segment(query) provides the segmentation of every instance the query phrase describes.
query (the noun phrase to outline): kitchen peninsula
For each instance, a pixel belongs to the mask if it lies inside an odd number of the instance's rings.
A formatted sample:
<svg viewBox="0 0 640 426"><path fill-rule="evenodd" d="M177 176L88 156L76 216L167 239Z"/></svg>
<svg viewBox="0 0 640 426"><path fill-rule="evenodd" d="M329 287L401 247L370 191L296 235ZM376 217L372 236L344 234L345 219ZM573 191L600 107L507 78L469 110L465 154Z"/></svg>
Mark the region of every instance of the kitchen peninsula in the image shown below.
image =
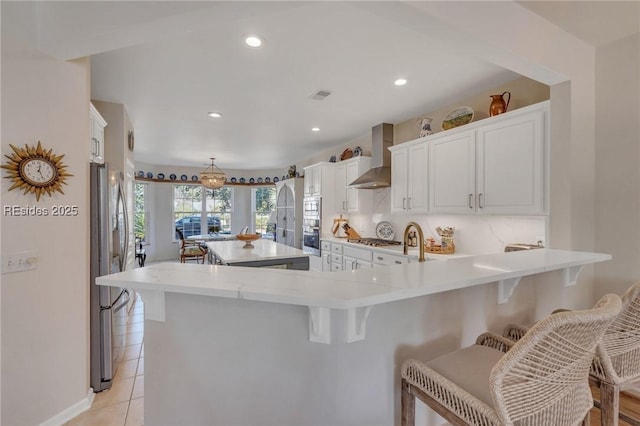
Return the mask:
<svg viewBox="0 0 640 426"><path fill-rule="evenodd" d="M404 264L345 272L284 271L268 269L165 263L98 278L97 284L134 288L141 294L145 304L145 425L188 424L224 425L229 424L300 425L395 424L399 415L398 368L405 358L429 359L466 344L486 329L498 329L511 320L531 321L562 305L565 292L579 290L580 286L565 288L574 285L582 266L609 260L610 255L547 249L543 249Z"/></svg>

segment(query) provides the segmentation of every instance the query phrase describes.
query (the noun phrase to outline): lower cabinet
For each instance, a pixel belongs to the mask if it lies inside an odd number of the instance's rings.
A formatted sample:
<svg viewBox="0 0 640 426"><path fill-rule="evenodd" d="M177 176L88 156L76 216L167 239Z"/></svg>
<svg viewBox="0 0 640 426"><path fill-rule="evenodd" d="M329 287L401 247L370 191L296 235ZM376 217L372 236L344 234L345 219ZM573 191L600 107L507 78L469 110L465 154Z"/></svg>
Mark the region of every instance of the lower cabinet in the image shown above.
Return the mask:
<svg viewBox="0 0 640 426"><path fill-rule="evenodd" d="M386 253L375 248L365 248L355 247L337 242L321 241L322 271L351 271L359 269L388 266L396 264L405 264L410 262L410 258L406 256Z"/></svg>

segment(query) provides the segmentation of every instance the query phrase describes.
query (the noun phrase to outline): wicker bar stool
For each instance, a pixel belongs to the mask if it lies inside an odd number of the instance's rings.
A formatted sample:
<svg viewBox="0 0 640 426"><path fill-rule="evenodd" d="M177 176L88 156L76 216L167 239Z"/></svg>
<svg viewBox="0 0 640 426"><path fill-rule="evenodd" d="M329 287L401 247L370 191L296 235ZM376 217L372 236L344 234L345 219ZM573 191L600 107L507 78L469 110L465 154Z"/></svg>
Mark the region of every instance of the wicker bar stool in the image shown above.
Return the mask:
<svg viewBox="0 0 640 426"><path fill-rule="evenodd" d="M427 363L409 359L403 363L401 370L402 426L415 425L415 398L418 398L454 425L475 425L480 426L499 425L550 426L589 425L589 411L593 405L587 377L596 346L606 328L620 310L621 302L618 295L606 295L590 310L566 312L546 317L535 325L517 343L498 336L480 336L476 344L444 355ZM499 344L492 347L491 342Z"/></svg>
<svg viewBox="0 0 640 426"><path fill-rule="evenodd" d="M600 388L600 401L594 399L594 405L601 409L601 426L618 426L618 418L634 425L640 425L640 419L632 417L628 414L619 410L620 392L640 384L640 281L629 288L622 297L622 308L619 314L609 326L605 332L599 346L599 350L593 360L590 371L590 383ZM503 336L515 341L522 337L528 328L517 324L509 324L504 329Z"/></svg>

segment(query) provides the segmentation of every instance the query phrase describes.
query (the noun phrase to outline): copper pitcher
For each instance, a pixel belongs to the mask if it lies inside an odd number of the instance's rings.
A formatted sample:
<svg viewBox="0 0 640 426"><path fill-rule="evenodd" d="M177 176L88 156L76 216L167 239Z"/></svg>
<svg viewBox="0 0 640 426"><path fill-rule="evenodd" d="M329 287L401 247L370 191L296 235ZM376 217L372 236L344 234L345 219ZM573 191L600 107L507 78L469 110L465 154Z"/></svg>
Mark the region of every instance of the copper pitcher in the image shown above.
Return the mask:
<svg viewBox="0 0 640 426"><path fill-rule="evenodd" d="M499 95L489 95L492 99L490 106L490 110L489 114L492 116L498 115L506 112L509 105L511 94L508 90ZM505 94L508 94L508 98L506 103L504 99Z"/></svg>

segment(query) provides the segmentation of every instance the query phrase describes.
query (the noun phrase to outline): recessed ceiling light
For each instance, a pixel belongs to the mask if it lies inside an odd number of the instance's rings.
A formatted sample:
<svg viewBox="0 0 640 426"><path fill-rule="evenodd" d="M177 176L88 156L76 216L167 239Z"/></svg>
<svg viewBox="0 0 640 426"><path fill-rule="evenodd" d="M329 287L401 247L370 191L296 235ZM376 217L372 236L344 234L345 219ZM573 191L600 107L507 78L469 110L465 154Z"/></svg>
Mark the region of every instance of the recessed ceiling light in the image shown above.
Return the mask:
<svg viewBox="0 0 640 426"><path fill-rule="evenodd" d="M263 42L262 38L256 35L250 34L252 35L248 35L244 36L244 41L246 45L250 47L255 48L262 47L260 46L264 43Z"/></svg>
<svg viewBox="0 0 640 426"><path fill-rule="evenodd" d="M222 114L218 112L210 112L209 111L208 116L214 118L218 118L222 117Z"/></svg>
<svg viewBox="0 0 640 426"><path fill-rule="evenodd" d="M397 86L402 86L407 84L407 80L403 78L398 78L400 79L395 80L394 84Z"/></svg>
<svg viewBox="0 0 640 426"><path fill-rule="evenodd" d="M320 130L320 128L318 127L313 127L311 130L314 132L319 132Z"/></svg>

